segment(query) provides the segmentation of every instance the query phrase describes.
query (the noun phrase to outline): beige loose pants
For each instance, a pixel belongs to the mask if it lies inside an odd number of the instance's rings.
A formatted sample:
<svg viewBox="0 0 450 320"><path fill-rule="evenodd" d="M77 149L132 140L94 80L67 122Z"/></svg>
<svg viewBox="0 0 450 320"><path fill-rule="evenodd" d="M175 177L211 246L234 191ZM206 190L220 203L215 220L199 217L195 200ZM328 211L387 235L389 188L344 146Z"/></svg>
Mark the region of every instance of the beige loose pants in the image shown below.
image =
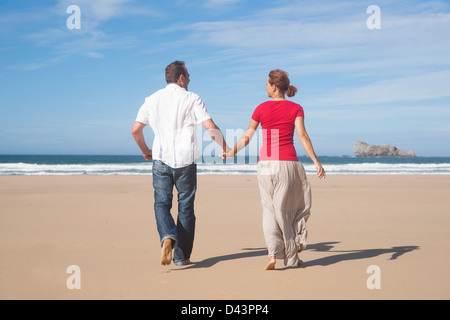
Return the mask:
<svg viewBox="0 0 450 320"><path fill-rule="evenodd" d="M269 256L273 256L279 259L284 259L285 266L297 266L299 261L298 253L306 248L306 244L307 232L306 223L310 215L311 201L311 190L310 185L307 179L303 165L297 161L262 161L258 163L258 179L263 210L263 225L264 235L268 249Z"/></svg>

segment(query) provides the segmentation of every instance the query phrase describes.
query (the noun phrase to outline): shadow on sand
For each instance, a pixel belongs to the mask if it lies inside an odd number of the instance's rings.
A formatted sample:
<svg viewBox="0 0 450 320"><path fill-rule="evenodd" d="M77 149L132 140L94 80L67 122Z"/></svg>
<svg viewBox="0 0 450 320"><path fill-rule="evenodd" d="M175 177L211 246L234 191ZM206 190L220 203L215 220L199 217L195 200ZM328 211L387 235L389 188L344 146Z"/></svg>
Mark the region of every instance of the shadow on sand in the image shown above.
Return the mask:
<svg viewBox="0 0 450 320"><path fill-rule="evenodd" d="M351 250L332 250L336 244L341 242L321 242L323 243L311 244L307 246L306 250L337 253L329 256L304 262L301 268L307 268L317 266L327 266L344 261L366 259L376 257L385 254L391 254L391 257L387 260L394 260L406 253L419 249L419 246L400 246L387 249L373 249ZM182 270L200 268L209 268L220 262L232 260L256 257L267 255L267 248L242 248L243 252L219 256L208 258L198 262L194 262L190 265L183 268L178 268L173 270ZM281 268L277 270L283 270Z"/></svg>
<svg viewBox="0 0 450 320"><path fill-rule="evenodd" d="M327 251L335 253L339 253L333 255L313 260L303 262L302 268L306 268L316 266L326 266L345 261L353 260L366 259L376 257L385 254L391 254L391 257L387 260L395 260L399 257L406 253L414 251L419 249L419 246L402 246L394 247L387 249L373 249L351 250L330 250L334 247L332 245L340 242L326 242L312 245L308 248L313 251Z"/></svg>

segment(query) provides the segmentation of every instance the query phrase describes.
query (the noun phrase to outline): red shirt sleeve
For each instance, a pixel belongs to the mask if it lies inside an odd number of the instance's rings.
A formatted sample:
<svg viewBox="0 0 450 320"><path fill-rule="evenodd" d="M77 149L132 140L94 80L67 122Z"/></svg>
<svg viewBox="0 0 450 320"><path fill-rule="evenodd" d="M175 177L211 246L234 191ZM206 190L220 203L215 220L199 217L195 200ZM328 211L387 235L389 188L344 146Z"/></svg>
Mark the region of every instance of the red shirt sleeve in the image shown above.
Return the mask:
<svg viewBox="0 0 450 320"><path fill-rule="evenodd" d="M299 106L296 117L300 117L304 118L304 113L303 109L299 104Z"/></svg>
<svg viewBox="0 0 450 320"><path fill-rule="evenodd" d="M261 110L261 105L257 107L253 113L252 118L254 121L259 122L260 122Z"/></svg>

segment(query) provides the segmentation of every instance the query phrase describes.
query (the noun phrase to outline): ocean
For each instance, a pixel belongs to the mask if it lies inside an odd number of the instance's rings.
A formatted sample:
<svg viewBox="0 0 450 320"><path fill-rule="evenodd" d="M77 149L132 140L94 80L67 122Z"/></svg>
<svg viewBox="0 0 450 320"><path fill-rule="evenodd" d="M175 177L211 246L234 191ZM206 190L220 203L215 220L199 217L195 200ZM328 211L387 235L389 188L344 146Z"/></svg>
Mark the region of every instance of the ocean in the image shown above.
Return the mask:
<svg viewBox="0 0 450 320"><path fill-rule="evenodd" d="M23 175L31 175L35 176L52 175L151 175L152 161L146 162L141 155L120 155L116 156L110 155L0 155L0 176ZM343 175L444 175L450 174L450 157L423 157L402 159L398 158L364 158L342 157L323 156L319 158L328 175L338 174ZM198 162L198 175L257 175L257 157L246 156L224 161L220 159L203 159ZM315 174L315 168L311 160L307 157L299 157L305 168L307 174Z"/></svg>

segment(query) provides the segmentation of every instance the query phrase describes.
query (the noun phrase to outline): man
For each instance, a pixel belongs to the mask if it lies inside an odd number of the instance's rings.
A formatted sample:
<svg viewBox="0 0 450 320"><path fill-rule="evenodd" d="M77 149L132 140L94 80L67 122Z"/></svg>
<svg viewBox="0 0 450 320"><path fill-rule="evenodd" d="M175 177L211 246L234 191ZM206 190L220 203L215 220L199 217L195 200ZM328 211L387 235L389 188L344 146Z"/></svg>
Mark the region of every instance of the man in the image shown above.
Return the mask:
<svg viewBox="0 0 450 320"><path fill-rule="evenodd" d="M194 241L195 225L194 202L197 184L197 169L195 161L199 156L196 132L197 125L201 123L216 142L226 151L230 150L226 144L221 131L215 124L208 113L202 99L194 93L187 91L190 77L183 61L176 61L167 66L165 72L168 85L163 89L146 98L145 102L140 109L132 129L132 135L140 148L146 160L153 160L154 211L162 249L161 258L161 265L169 265L172 261L179 266L189 264ZM149 124L152 128L155 135L152 151L148 147L143 136L143 128ZM178 192L178 216L176 225L171 214L174 185Z"/></svg>

